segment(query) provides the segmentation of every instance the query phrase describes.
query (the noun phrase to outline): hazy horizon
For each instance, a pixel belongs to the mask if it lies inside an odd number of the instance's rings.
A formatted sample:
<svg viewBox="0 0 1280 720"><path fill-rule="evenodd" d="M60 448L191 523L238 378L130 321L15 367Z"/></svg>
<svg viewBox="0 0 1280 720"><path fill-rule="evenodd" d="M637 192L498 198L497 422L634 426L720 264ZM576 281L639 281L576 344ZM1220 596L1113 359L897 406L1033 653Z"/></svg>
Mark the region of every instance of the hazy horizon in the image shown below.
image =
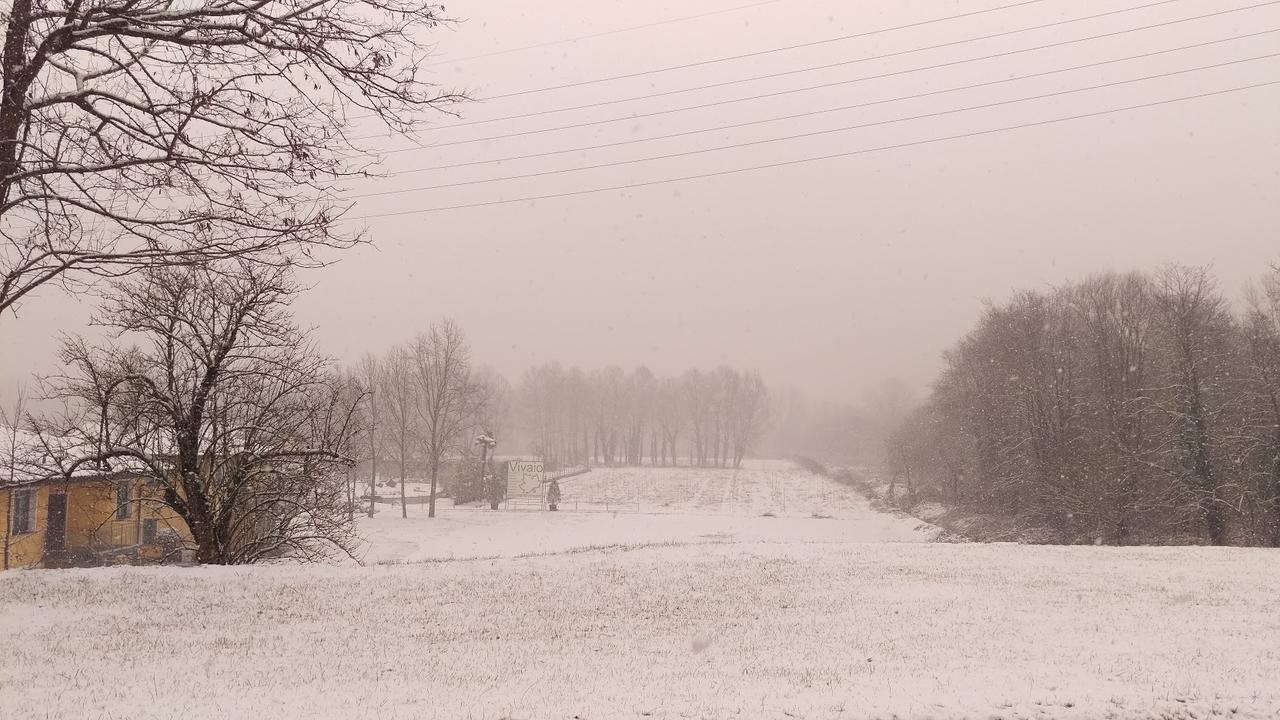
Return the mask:
<svg viewBox="0 0 1280 720"><path fill-rule="evenodd" d="M299 323L314 326L321 349L346 363L409 338L440 316L455 318L467 332L476 359L516 381L527 366L554 360L586 368L645 365L660 375L724 363L759 369L772 385L795 385L817 400L858 401L866 390L893 376L922 392L941 366L941 353L973 325L986 297L998 301L1017 289L1042 288L1110 269L1153 270L1166 263L1210 264L1233 300L1280 255L1274 236L1280 197L1280 90L1274 86L1098 117L723 177L529 202L362 220L375 244L343 253L332 266L300 275L311 288L297 305ZM439 147L387 155L386 172L418 171L348 186L354 195L612 162L828 129L1093 85L1257 55L1275 47L1270 35L968 91L740 129L552 157L433 171L424 168L601 144L830 108L1167 49L1255 31L1280 17L1280 8L1266 7L1046 50L757 101L519 138L454 146L445 143L729 99L931 65L1210 13L1220 6L1188 0L1046 30L766 80L591 109L456 128L442 115L420 140ZM720 10L725 3L617 6L574 0L553 15L489 4L453 3L457 27L436 34L440 83L469 90L479 101L461 106L462 123L698 86L933 45L1126 7L1111 1L1080 10L1053 2L747 59L488 101L487 97L695 62L938 18L937 4L771 3L694 20L457 62L449 60L643 25L664 18ZM538 178L355 200L350 218L627 184L909 142L1204 92L1266 79L1280 64L1271 59L1020 104L715 153ZM79 331L92 305L47 286L1 323L0 396L54 361L58 331Z"/></svg>

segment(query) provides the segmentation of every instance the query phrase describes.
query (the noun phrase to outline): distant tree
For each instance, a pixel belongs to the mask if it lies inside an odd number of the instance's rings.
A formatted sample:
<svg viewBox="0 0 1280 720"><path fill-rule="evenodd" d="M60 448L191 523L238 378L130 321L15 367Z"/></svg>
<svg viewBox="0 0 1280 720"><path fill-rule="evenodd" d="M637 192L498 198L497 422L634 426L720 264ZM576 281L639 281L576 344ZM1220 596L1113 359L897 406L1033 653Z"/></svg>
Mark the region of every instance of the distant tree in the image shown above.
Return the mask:
<svg viewBox="0 0 1280 720"><path fill-rule="evenodd" d="M666 465L669 459L670 465L678 465L679 451L679 442L686 417L682 391L679 381L672 379L664 379L659 385L656 409L656 419L661 437L660 464Z"/></svg>
<svg viewBox="0 0 1280 720"><path fill-rule="evenodd" d="M600 463L606 465L614 465L618 459L619 440L625 420L626 392L626 377L622 369L614 364L594 373L589 376L592 424L593 428L595 453Z"/></svg>
<svg viewBox="0 0 1280 720"><path fill-rule="evenodd" d="M1245 370L1239 454L1245 461L1245 470L1249 479L1248 492L1256 499L1250 506L1256 506L1258 516L1254 524L1259 526L1262 540L1271 546L1280 547L1280 267L1276 267L1265 281L1261 291L1252 293L1243 323Z"/></svg>
<svg viewBox="0 0 1280 720"><path fill-rule="evenodd" d="M706 467L710 443L710 417L714 412L714 390L706 374L696 369L687 371L682 377L681 383L685 398L685 405L688 415L692 444L692 463L699 467Z"/></svg>
<svg viewBox="0 0 1280 720"><path fill-rule="evenodd" d="M4 35L0 64L0 316L46 282L118 275L140 268L251 256L270 263L318 261L317 249L352 245L359 237L337 225L347 207L330 192L335 180L364 176L376 158L364 140L380 134L356 129L352 121L368 118L392 133L410 132L424 121L423 110L444 108L461 97L432 88L422 71L424 34L442 21L441 7L419 0L207 0L177 4L169 0L14 0L0 14Z"/></svg>
<svg viewBox="0 0 1280 720"><path fill-rule="evenodd" d="M553 464L559 461L564 447L564 423L568 401L563 370L558 363L549 363L527 369L521 380L520 393L520 406L532 435L534 452Z"/></svg>
<svg viewBox="0 0 1280 720"><path fill-rule="evenodd" d="M732 461L735 468L740 467L745 455L753 449L760 440L764 432L768 409L768 394L764 381L757 371L749 371L741 376L733 385L733 390L730 396L728 425L729 429L729 439L732 446Z"/></svg>
<svg viewBox="0 0 1280 720"><path fill-rule="evenodd" d="M657 382L653 374L647 367L641 366L631 373L626 382L624 420L626 440L625 456L628 464L638 466L643 464L645 431L652 425L654 397Z"/></svg>
<svg viewBox="0 0 1280 720"><path fill-rule="evenodd" d="M380 359L374 353L367 353L362 359L357 371L360 383L366 389L367 397L365 420L366 429L365 438L368 445L368 455L370 468L368 517L374 517L377 492L378 462L378 453L381 427L379 422L381 386L382 382Z"/></svg>
<svg viewBox="0 0 1280 720"><path fill-rule="evenodd" d="M474 395L472 401L465 409L467 414L463 421L464 429L457 444L461 452L468 453L476 450L475 438L482 434L497 438L510 437L513 420L514 391L507 379L490 366L481 365L472 371L471 380Z"/></svg>
<svg viewBox="0 0 1280 720"><path fill-rule="evenodd" d="M563 435L563 442L568 463L589 466L591 462L590 423L591 394L592 390L586 374L580 368L572 367L566 372L564 380L564 405L566 413ZM582 444L577 443L580 437Z"/></svg>
<svg viewBox="0 0 1280 720"><path fill-rule="evenodd" d="M1092 393L1088 411L1094 420L1086 426L1085 451L1076 461L1087 464L1093 470L1081 491L1086 505L1104 536L1118 545L1130 541L1144 515L1157 506L1168 506L1151 474L1158 471L1158 441L1154 433L1153 407L1149 401L1149 384L1152 374L1154 307L1150 285L1145 277L1132 273L1125 275L1104 275L1091 278L1071 292L1071 307L1080 329Z"/></svg>
<svg viewBox="0 0 1280 720"><path fill-rule="evenodd" d="M398 462L400 502L403 519L407 517L407 497L405 487L410 458L418 440L417 410L418 398L413 366L409 350L401 345L391 349L381 361L379 408L383 414L379 423L381 437Z"/></svg>
<svg viewBox="0 0 1280 720"><path fill-rule="evenodd" d="M484 398L478 386L472 381L470 351L461 328L451 320L442 320L417 337L410 348L416 399L416 409L425 457L430 475L429 517L435 517L439 469L447 452L464 450L461 444L471 442L462 436L469 420L479 414Z"/></svg>
<svg viewBox="0 0 1280 720"><path fill-rule="evenodd" d="M346 468L347 507L349 520L354 522L359 495L357 469L358 465L370 459L369 453L373 428L370 412L370 402L372 394L368 387L354 371L348 369L343 372L333 372L315 406L317 410L312 419L312 436L319 436L343 425L338 422L340 413L349 413L345 424L348 429L343 435L326 442L335 446L349 462Z"/></svg>
<svg viewBox="0 0 1280 720"><path fill-rule="evenodd" d="M1154 299L1157 322L1156 328L1162 347L1160 407L1167 419L1176 451L1174 460L1180 470L1179 475L1192 495L1210 542L1216 545L1225 544L1227 539L1227 515L1231 506L1225 493L1226 477L1219 458L1218 422L1227 406L1232 320L1214 281L1205 268L1170 267L1161 272L1155 280Z"/></svg>

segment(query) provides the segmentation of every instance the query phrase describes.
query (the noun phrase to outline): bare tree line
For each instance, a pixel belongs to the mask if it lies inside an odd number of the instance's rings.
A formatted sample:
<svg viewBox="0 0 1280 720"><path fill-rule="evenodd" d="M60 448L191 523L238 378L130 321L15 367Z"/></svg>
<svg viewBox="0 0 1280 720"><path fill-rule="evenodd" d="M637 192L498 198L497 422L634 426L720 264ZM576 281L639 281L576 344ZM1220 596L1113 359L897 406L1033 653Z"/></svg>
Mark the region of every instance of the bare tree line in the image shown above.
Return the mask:
<svg viewBox="0 0 1280 720"><path fill-rule="evenodd" d="M908 495L941 498L987 512L1022 516L1070 537L1118 544L1198 537L1213 544L1280 544L1280 269L1272 271L1250 295L1244 311L1234 312L1206 268L1171 267L1154 274L1103 275L1045 293L1022 292L1005 304L990 306L974 330L946 355L947 366L926 404L908 418L888 442L891 471L908 483Z"/></svg>
<svg viewBox="0 0 1280 720"><path fill-rule="evenodd" d="M691 370L676 378L659 378L643 366L629 373L614 365L591 373L550 362L527 370L516 390L519 423L529 434L533 451L555 465L642 465L646 459L653 465L676 465L684 462L702 467L739 467L745 455L754 450L764 431L768 412L768 395L760 373L721 366L710 372Z"/></svg>

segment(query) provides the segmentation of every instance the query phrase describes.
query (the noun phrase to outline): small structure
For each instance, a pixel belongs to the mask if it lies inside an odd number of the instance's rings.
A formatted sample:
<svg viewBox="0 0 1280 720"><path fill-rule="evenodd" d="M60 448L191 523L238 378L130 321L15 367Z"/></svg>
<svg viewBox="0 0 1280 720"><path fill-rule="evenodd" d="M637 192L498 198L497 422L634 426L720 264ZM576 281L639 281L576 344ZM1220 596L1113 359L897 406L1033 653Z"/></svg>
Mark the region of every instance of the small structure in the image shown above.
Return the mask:
<svg viewBox="0 0 1280 720"><path fill-rule="evenodd" d="M7 427L2 430L8 445L0 450L0 570L24 567L62 567L178 560L183 547L189 546L192 537L185 523L163 501L162 488L132 473L82 467L69 476L57 471L58 464L52 460L49 447L30 434Z"/></svg>
<svg viewBox="0 0 1280 720"><path fill-rule="evenodd" d="M0 530L1 568L90 566L107 564L175 561L184 543L190 542L190 534L184 522L160 502L159 489L136 476L122 473L80 474L70 479L60 476L30 479L0 487L0 518L5 519Z"/></svg>

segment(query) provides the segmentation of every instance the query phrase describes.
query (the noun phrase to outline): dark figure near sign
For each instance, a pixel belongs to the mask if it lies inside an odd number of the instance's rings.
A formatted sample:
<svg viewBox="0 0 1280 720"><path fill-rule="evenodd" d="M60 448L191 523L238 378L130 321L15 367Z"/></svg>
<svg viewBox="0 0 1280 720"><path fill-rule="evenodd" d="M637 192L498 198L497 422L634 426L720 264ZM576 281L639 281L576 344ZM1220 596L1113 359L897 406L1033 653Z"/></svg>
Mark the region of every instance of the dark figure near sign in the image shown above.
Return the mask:
<svg viewBox="0 0 1280 720"><path fill-rule="evenodd" d="M561 492L557 479L552 479L549 485L547 493L547 500L550 511L556 511L561 498Z"/></svg>

